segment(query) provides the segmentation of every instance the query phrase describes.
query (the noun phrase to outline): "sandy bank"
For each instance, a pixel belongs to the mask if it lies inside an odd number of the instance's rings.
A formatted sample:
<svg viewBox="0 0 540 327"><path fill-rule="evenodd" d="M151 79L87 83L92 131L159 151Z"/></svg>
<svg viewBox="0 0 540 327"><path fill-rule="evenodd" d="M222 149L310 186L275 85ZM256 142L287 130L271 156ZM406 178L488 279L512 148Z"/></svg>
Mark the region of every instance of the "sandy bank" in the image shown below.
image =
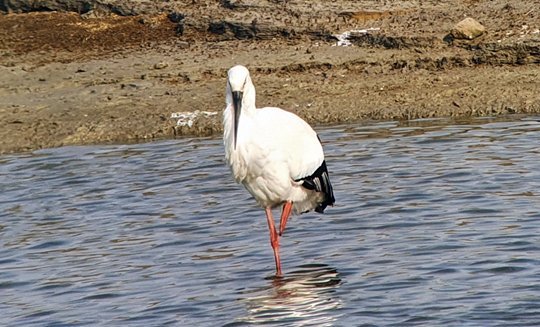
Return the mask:
<svg viewBox="0 0 540 327"><path fill-rule="evenodd" d="M231 66L240 62L249 67L258 92L258 106L274 105L293 111L315 124L324 123L351 122L366 119L408 119L426 117L491 115L540 112L540 62L539 1L508 5L506 1L454 0L443 3L426 1L396 1L384 6L378 1L314 1L309 3L290 1L203 1L193 2L171 1L164 7L149 6L145 1L122 1L134 5L125 12L116 9L114 0L108 6L92 7L92 1L86 1L78 12L37 12L0 15L0 153L5 153L72 144L132 141L186 135L207 135L220 132L225 72ZM449 40L448 34L454 25L466 16L473 17L486 27L486 33L472 40ZM351 34L351 47L336 46L339 33L362 29L370 30ZM200 112L187 117L185 126L178 126L171 113ZM213 115L202 112L219 112Z"/></svg>

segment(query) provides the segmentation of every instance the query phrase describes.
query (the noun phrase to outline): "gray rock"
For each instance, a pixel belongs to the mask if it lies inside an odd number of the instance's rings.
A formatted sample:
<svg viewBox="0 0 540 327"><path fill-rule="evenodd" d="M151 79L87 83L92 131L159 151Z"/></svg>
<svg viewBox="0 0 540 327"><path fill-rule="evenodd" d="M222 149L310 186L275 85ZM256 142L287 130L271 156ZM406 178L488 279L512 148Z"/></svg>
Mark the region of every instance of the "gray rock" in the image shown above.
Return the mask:
<svg viewBox="0 0 540 327"><path fill-rule="evenodd" d="M70 11L82 13L85 13L93 9L93 1L89 0L46 0L42 1L26 0L0 0L0 12L11 13L17 13L37 11Z"/></svg>
<svg viewBox="0 0 540 327"><path fill-rule="evenodd" d="M456 39L466 39L471 40L481 35L485 32L485 27L481 24L472 18L468 17L456 24L451 31L451 35Z"/></svg>
<svg viewBox="0 0 540 327"><path fill-rule="evenodd" d="M76 12L81 14L89 13L87 18L93 18L93 13L88 12L95 11L93 12L102 14L103 12L112 13L123 16L130 16L142 14L154 14L159 12L159 8L149 0L136 1L104 0L42 0L38 1L34 0L0 0L0 12L7 13L21 13L37 11L49 11Z"/></svg>

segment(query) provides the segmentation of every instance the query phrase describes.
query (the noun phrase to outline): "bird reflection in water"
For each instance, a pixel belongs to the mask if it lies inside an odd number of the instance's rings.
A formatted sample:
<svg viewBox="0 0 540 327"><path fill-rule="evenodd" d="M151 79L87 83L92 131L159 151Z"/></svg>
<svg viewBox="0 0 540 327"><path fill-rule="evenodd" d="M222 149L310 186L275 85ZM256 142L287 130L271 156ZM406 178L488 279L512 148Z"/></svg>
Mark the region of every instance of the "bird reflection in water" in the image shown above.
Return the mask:
<svg viewBox="0 0 540 327"><path fill-rule="evenodd" d="M336 269L322 264L301 265L299 269L283 276L269 277L270 285L265 287L246 292L255 295L246 299L247 303L248 315L239 321L250 324L287 323L288 326L330 326L339 316L339 310L337 310L341 305L341 300L334 293L341 283L341 279Z"/></svg>

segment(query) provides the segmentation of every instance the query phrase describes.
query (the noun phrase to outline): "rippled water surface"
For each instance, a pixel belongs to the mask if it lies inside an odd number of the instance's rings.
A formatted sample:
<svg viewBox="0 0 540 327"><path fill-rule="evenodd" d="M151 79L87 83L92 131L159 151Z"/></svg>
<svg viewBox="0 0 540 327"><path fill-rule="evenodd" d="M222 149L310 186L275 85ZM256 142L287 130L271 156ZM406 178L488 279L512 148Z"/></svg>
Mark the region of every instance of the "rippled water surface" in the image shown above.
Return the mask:
<svg viewBox="0 0 540 327"><path fill-rule="evenodd" d="M282 241L283 278L273 278L274 265L264 213L241 186L235 185L224 162L221 139L185 139L144 144L68 147L0 157L0 325L79 326L165 326L246 326L262 324L281 326L380 326L384 325L469 326L540 326L540 117L514 118L509 121L482 119L463 124L441 121L399 123L395 122L318 128L324 143L337 203L323 215L312 213L292 218Z"/></svg>

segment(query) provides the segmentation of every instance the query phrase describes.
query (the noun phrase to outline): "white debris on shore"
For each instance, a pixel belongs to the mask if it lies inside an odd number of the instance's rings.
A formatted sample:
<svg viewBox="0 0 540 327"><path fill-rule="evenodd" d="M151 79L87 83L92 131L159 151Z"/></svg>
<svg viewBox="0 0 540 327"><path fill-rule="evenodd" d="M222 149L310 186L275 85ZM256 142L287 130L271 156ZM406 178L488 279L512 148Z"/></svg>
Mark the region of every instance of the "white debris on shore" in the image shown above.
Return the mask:
<svg viewBox="0 0 540 327"><path fill-rule="evenodd" d="M356 34L364 34L375 31L379 31L381 29L379 28L369 28L367 29L351 30L343 32L343 33L333 35L339 40L332 46L352 46L352 44L349 40L349 36Z"/></svg>
<svg viewBox="0 0 540 327"><path fill-rule="evenodd" d="M177 119L176 126L185 126L192 127L195 119L202 115L205 119L212 116L217 115L217 112L201 111L197 110L193 112L182 112L172 113L170 118L173 119Z"/></svg>

